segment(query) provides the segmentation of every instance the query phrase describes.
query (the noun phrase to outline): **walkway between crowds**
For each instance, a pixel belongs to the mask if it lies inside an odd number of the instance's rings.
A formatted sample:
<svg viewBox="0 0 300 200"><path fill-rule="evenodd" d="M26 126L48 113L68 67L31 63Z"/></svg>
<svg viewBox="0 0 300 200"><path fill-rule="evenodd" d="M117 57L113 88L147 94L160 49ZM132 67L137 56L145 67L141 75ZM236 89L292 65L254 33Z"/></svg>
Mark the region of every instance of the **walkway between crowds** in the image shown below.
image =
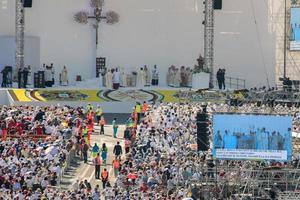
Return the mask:
<svg viewBox="0 0 300 200"><path fill-rule="evenodd" d="M64 174L62 182L61 189L68 190L72 188L72 186L77 180L82 181L86 180L91 183L92 189L98 184L102 189L102 180L95 180L95 167L93 163L93 158L91 150L88 155L88 163L86 164L83 163L83 160L80 160L79 156L72 162L69 168L65 174ZM109 181L111 185L114 183L115 179L112 167L112 162L114 158L113 149L116 144L117 144L118 140L122 146L123 150L123 156L124 154L124 145L123 136L125 128L125 125L119 125L117 136L117 138L113 138L112 135L113 129L111 125L105 125L105 135L100 135L100 127L95 126L95 131L93 135L92 133L91 140L91 146L93 146L96 142L101 149L103 143L105 143L108 149L108 155L106 165L107 166L101 165L101 173L105 167L109 173Z"/></svg>

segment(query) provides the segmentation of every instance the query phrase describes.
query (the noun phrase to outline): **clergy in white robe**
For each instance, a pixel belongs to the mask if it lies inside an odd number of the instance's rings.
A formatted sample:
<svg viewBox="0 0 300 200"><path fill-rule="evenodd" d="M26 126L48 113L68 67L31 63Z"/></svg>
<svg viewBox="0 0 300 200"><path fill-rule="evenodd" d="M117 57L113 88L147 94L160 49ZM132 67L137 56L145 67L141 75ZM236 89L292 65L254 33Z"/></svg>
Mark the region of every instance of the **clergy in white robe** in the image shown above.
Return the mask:
<svg viewBox="0 0 300 200"><path fill-rule="evenodd" d="M187 85L188 87L192 87L192 78L193 72L191 68L187 68Z"/></svg>
<svg viewBox="0 0 300 200"><path fill-rule="evenodd" d="M137 82L136 87L144 87L146 83L146 78L145 73L143 69L144 68L140 68L139 72L138 70L137 78Z"/></svg>
<svg viewBox="0 0 300 200"><path fill-rule="evenodd" d="M112 78L113 74L112 73L112 69L110 70L109 68L106 74L106 86L108 89L112 89Z"/></svg>
<svg viewBox="0 0 300 200"><path fill-rule="evenodd" d="M181 79L180 72L178 68L177 67L174 71L174 77L173 81L174 79L173 86L176 87L180 87Z"/></svg>
<svg viewBox="0 0 300 200"><path fill-rule="evenodd" d="M127 87L127 76L123 67L121 68L120 69L120 77L121 75L120 80L120 86L123 87Z"/></svg>
<svg viewBox="0 0 300 200"><path fill-rule="evenodd" d="M145 86L150 86L151 84L151 76L150 69L149 71L146 65L144 66L145 80L146 81Z"/></svg>
<svg viewBox="0 0 300 200"><path fill-rule="evenodd" d="M170 76L170 85L171 87L175 87L175 82L176 68L173 64L171 67Z"/></svg>
<svg viewBox="0 0 300 200"><path fill-rule="evenodd" d="M61 74L61 85L66 86L69 84L68 79L68 72L66 66L64 66L62 71ZM52 74L51 72L51 76L52 78Z"/></svg>
<svg viewBox="0 0 300 200"><path fill-rule="evenodd" d="M168 86L171 86L171 67L169 67L168 70L166 80Z"/></svg>
<svg viewBox="0 0 300 200"><path fill-rule="evenodd" d="M147 74L143 68L141 68L142 82L141 80L142 84L142 87L146 86L147 80Z"/></svg>

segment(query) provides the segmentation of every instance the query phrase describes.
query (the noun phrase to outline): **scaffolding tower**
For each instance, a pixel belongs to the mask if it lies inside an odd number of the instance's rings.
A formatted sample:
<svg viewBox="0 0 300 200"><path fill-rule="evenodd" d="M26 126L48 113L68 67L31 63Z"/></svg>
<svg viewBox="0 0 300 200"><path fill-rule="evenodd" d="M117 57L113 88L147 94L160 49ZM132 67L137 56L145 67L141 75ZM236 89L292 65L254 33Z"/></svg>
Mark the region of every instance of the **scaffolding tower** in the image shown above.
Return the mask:
<svg viewBox="0 0 300 200"><path fill-rule="evenodd" d="M15 21L16 28L15 30L16 34L16 71L18 71L21 67L21 69L24 68L24 40L25 20L25 9L24 9L22 0L16 0L16 23Z"/></svg>
<svg viewBox="0 0 300 200"><path fill-rule="evenodd" d="M214 0L205 0L205 9L204 14L205 12L204 31L204 64L206 69L209 69L210 73L209 87L212 88L214 87Z"/></svg>

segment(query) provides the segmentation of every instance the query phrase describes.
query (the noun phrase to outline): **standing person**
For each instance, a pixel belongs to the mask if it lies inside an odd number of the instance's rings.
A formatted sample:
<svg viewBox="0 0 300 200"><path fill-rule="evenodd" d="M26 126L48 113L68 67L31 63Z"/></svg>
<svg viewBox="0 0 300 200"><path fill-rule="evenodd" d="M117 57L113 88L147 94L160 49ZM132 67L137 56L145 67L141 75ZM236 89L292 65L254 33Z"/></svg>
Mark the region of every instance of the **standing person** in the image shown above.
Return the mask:
<svg viewBox="0 0 300 200"><path fill-rule="evenodd" d="M117 138L118 125L116 124L116 120L118 119L114 118L113 122L112 120L113 132L113 137L116 138Z"/></svg>
<svg viewBox="0 0 300 200"><path fill-rule="evenodd" d="M22 80L22 73L23 73L21 68L19 68L18 73L18 88L22 88L23 87Z"/></svg>
<svg viewBox="0 0 300 200"><path fill-rule="evenodd" d="M101 107L99 106L101 105L98 105L96 110L95 113L96 119L98 124L100 122L101 118L102 114L103 116L103 111Z"/></svg>
<svg viewBox="0 0 300 200"><path fill-rule="evenodd" d="M7 136L7 129L6 122L4 121L2 121L0 125L2 134L2 141L5 141Z"/></svg>
<svg viewBox="0 0 300 200"><path fill-rule="evenodd" d="M114 70L112 69L108 69L106 74L105 77L105 82L106 88L111 89L112 89L112 79Z"/></svg>
<svg viewBox="0 0 300 200"><path fill-rule="evenodd" d="M88 153L89 147L87 143L88 142L84 142L82 150L83 155L84 163L87 163L88 159Z"/></svg>
<svg viewBox="0 0 300 200"><path fill-rule="evenodd" d="M97 155L94 160L95 168L95 179L100 179L100 170L101 162L100 155L98 152Z"/></svg>
<svg viewBox="0 0 300 200"><path fill-rule="evenodd" d="M98 143L95 143L92 149L93 158L94 157L96 157L99 152L99 148L100 149L98 145L96 144Z"/></svg>
<svg viewBox="0 0 300 200"><path fill-rule="evenodd" d="M114 176L117 177L120 169L121 167L120 160L116 158L115 158L112 163L112 164L114 171Z"/></svg>
<svg viewBox="0 0 300 200"><path fill-rule="evenodd" d="M113 89L118 90L120 85L120 73L118 68L116 68L115 72L114 72L112 77L113 83Z"/></svg>
<svg viewBox="0 0 300 200"><path fill-rule="evenodd" d="M106 168L105 167L101 174L102 183L103 185L103 189L105 189L106 185L106 184L108 181L108 176L109 176L108 172Z"/></svg>
<svg viewBox="0 0 300 200"><path fill-rule="evenodd" d="M122 148L119 142L117 142L117 143L114 147L113 152L116 157L116 158L121 159L122 152Z"/></svg>
<svg viewBox="0 0 300 200"><path fill-rule="evenodd" d="M222 74L222 70L220 68L217 72L216 76L218 84L220 91L222 88L222 82L221 78Z"/></svg>
<svg viewBox="0 0 300 200"><path fill-rule="evenodd" d="M52 62L50 65L51 69L52 81L52 87L55 83L55 72L54 67Z"/></svg>
<svg viewBox="0 0 300 200"><path fill-rule="evenodd" d="M146 76L146 82L145 86L150 86L151 82L150 84L151 80L151 74L146 65L144 67L144 72Z"/></svg>
<svg viewBox="0 0 300 200"><path fill-rule="evenodd" d="M142 107L142 112L143 118L145 114L148 109L148 105L146 101L144 101Z"/></svg>
<svg viewBox="0 0 300 200"><path fill-rule="evenodd" d="M152 84L153 86L157 86L159 81L159 72L156 65L154 65L154 69L152 71Z"/></svg>
<svg viewBox="0 0 300 200"><path fill-rule="evenodd" d="M27 68L25 67L24 66L23 73L23 80L24 88L28 87L27 86L28 80L28 73L29 73Z"/></svg>
<svg viewBox="0 0 300 200"><path fill-rule="evenodd" d="M28 85L32 85L32 72L31 67L29 64L27 70L28 68L28 73L27 80L28 78L27 83Z"/></svg>
<svg viewBox="0 0 300 200"><path fill-rule="evenodd" d="M221 72L221 88L222 86L224 91L225 89L225 74L226 70L224 69L222 69Z"/></svg>
<svg viewBox="0 0 300 200"><path fill-rule="evenodd" d="M85 124L82 129L82 136L86 143L88 143L88 130Z"/></svg>
<svg viewBox="0 0 300 200"><path fill-rule="evenodd" d="M91 113L93 110L93 105L90 103L89 102L86 108L87 112L87 113Z"/></svg>
<svg viewBox="0 0 300 200"><path fill-rule="evenodd" d="M101 117L100 123L99 121L100 127L100 135L103 134L104 136L104 130L105 120L103 114Z"/></svg>
<svg viewBox="0 0 300 200"><path fill-rule="evenodd" d="M137 124L139 124L140 123L141 115L142 108L140 103L138 102L136 102L135 109L137 113Z"/></svg>
<svg viewBox="0 0 300 200"><path fill-rule="evenodd" d="M62 86L67 86L69 84L68 77L68 71L66 67L67 66L64 66L62 72L61 70L60 81Z"/></svg>
<svg viewBox="0 0 300 200"><path fill-rule="evenodd" d="M101 150L101 157L103 161L103 165L106 165L107 155L108 150L105 143L103 143Z"/></svg>

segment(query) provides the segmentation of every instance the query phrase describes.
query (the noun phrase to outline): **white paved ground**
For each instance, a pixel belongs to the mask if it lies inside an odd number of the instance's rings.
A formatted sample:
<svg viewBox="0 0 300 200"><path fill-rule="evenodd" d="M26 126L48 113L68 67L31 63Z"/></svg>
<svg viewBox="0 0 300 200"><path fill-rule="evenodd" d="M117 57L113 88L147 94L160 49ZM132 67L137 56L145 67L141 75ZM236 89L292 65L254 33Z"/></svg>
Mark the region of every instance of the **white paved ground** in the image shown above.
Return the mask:
<svg viewBox="0 0 300 200"><path fill-rule="evenodd" d="M105 135L100 135L99 132L100 132L99 127L95 126L95 133L91 137L91 143L92 147L96 142L100 148L105 142L108 149L107 165L105 166L101 165L101 172L106 167L109 172L109 180L112 185L115 179L112 167L112 162L114 158L113 151L114 145L119 141L123 148L123 155L124 153L124 147L123 134L125 129L125 125L119 125L118 133L117 134L117 138L112 138L112 126L108 124L105 128ZM101 180L95 180L95 168L93 164L93 158L91 152L89 152L88 157L88 162L89 163L85 164L77 159L77 162L72 164L70 168L67 172L63 177L62 183L62 189L71 189L72 185L77 179L82 180L87 179L91 184L94 188L98 183L102 189L102 184Z"/></svg>

